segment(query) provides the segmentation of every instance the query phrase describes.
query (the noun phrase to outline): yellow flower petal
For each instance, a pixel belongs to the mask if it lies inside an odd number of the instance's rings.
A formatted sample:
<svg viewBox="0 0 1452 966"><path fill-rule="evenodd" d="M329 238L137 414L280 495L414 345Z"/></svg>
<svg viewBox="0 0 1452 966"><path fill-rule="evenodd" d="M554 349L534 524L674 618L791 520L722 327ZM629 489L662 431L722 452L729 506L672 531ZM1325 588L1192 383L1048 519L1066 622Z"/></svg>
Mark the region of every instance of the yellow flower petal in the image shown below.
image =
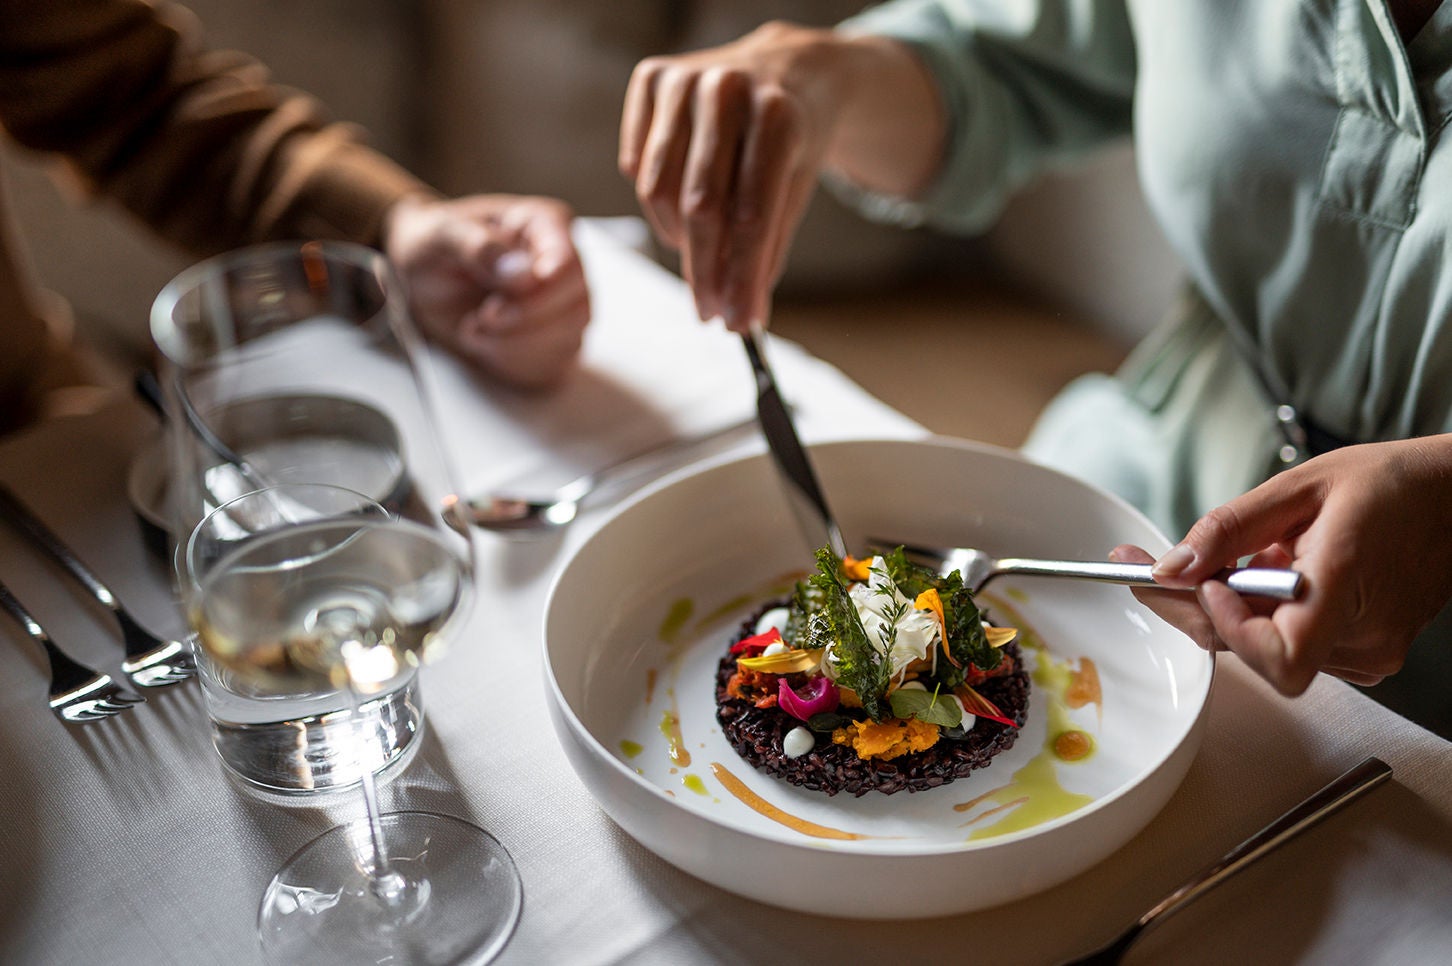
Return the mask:
<svg viewBox="0 0 1452 966"><path fill-rule="evenodd" d="M797 673L815 669L819 663L821 650L792 649L777 654L737 659L738 667L749 670L777 674Z"/></svg>

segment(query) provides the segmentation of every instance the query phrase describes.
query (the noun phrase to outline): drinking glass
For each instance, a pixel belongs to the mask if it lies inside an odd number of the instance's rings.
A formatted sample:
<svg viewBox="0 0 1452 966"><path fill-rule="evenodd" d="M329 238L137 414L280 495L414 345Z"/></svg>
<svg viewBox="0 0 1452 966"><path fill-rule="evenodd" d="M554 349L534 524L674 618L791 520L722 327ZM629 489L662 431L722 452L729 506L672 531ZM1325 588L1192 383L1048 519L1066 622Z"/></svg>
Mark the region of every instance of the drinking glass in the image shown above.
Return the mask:
<svg viewBox="0 0 1452 966"><path fill-rule="evenodd" d="M358 245L309 242L256 245L210 259L185 270L163 289L153 304L151 327L163 360L160 378L167 428L167 502L172 531L182 542L208 513L230 499L271 485L314 483L350 488L415 521L435 526L454 501L452 476L435 433L435 415L428 401L426 354L407 317L399 284L380 253ZM412 668L370 699L352 721L345 711L346 695L326 682L289 688L232 672L202 651L197 662L214 745L230 771L251 787L287 795L304 795L350 786L365 772L405 763L423 725L419 688ZM368 719L374 739L360 747L352 738L357 716Z"/></svg>
<svg viewBox="0 0 1452 966"><path fill-rule="evenodd" d="M373 738L358 709L410 667L435 655L441 643L463 619L472 598L471 565L459 542L436 526L395 516L365 496L339 487L280 483L237 498L216 509L198 525L186 545L187 611L201 647L220 667L246 679L282 688L331 686L347 695L360 747ZM332 829L299 850L274 876L259 907L258 928L264 955L270 962L486 962L506 943L520 909L520 883L506 850L482 829L461 819L417 810L380 814L374 774L366 769L360 781L367 819Z"/></svg>
<svg viewBox="0 0 1452 966"><path fill-rule="evenodd" d="M244 538L179 557L178 576L199 641L197 656L215 742L227 765L253 785L295 795L359 784L369 820L331 830L296 854L267 888L258 918L263 951L274 961L483 962L503 947L519 914L522 886L508 853L481 829L459 819L419 812L378 813L374 775L403 765L421 727L415 668L459 628L473 593L473 546L437 429L442 408L431 405L432 377L428 352L409 321L400 285L380 253L354 244L309 242L257 246L220 256L183 271L152 305L152 334L165 360L160 376L168 425L168 500L175 534L189 535L209 519L214 530L239 527ZM388 521L325 513L296 488L303 485L343 487L387 510Z"/></svg>

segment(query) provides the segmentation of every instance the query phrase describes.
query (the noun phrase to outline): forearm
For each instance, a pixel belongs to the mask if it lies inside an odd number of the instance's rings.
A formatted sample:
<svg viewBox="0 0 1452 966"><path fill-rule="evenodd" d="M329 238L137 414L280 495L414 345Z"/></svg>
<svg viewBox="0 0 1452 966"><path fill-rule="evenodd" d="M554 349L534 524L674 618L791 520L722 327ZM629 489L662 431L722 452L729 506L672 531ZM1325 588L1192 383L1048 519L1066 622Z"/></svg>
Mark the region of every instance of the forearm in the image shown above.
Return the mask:
<svg viewBox="0 0 1452 966"><path fill-rule="evenodd" d="M62 155L84 191L110 196L173 241L200 253L276 237L327 237L376 243L384 214L397 198L424 187L387 159L361 146L350 127L327 124L316 101L272 84L264 67L245 55L205 50L200 41L200 28L188 11L171 4L156 8L136 0L103 0L65 5L34 0L10 0L0 8L0 121L14 140L34 149Z"/></svg>
<svg viewBox="0 0 1452 966"><path fill-rule="evenodd" d="M833 35L829 43L835 48L836 70L843 86L842 108L825 156L826 170L868 191L909 199L917 198L930 186L941 168L946 143L947 123L943 103L932 77L909 46L887 37Z"/></svg>

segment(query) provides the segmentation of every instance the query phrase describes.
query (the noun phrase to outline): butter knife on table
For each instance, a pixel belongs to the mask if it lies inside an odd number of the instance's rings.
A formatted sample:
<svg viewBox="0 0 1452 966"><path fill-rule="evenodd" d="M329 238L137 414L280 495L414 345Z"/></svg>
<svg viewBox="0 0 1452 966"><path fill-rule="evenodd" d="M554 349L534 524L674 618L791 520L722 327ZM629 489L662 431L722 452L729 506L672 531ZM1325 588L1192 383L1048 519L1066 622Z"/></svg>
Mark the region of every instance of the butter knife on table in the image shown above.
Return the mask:
<svg viewBox="0 0 1452 966"><path fill-rule="evenodd" d="M780 394L773 374L763 354L759 329L755 328L741 334L756 379L758 418L772 457L786 486L788 499L809 542L814 548L826 544L839 557L846 557L846 546L841 532L831 512L809 457L797 433L789 411Z"/></svg>

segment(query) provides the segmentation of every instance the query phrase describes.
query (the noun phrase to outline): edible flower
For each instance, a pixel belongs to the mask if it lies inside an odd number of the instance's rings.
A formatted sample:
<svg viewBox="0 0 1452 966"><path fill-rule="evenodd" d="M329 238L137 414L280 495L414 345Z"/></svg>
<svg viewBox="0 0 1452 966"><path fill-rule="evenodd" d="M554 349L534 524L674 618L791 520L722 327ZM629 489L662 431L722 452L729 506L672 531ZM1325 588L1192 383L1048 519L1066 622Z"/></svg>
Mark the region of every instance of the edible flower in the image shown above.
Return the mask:
<svg viewBox="0 0 1452 966"><path fill-rule="evenodd" d="M738 667L750 670L778 674L796 673L814 670L818 665L821 652L795 648L776 654L742 658L738 659Z"/></svg>
<svg viewBox="0 0 1452 966"><path fill-rule="evenodd" d="M872 557L859 559L847 554L842 561L842 572L849 581L860 582L866 582L869 578Z"/></svg>
<svg viewBox="0 0 1452 966"><path fill-rule="evenodd" d="M962 664L951 653L942 600L937 590L929 587L917 595L914 604L915 609L931 611L937 619L940 635L941 647L944 655L953 666L961 668Z"/></svg>
<svg viewBox="0 0 1452 966"><path fill-rule="evenodd" d="M779 678L778 693L778 705L783 711L804 722L816 714L835 711L840 703L839 690L833 682L823 675L810 678L802 694L791 688L786 677Z"/></svg>
<svg viewBox="0 0 1452 966"><path fill-rule="evenodd" d="M967 684L962 684L953 689L953 693L957 696L962 704L965 713L992 720L1011 727L1018 727L1014 721L1006 716L990 701Z"/></svg>
<svg viewBox="0 0 1452 966"><path fill-rule="evenodd" d="M730 654L746 654L750 656L755 656L773 643L783 642L780 629L773 627L765 632L744 638L730 647Z"/></svg>
<svg viewBox="0 0 1452 966"><path fill-rule="evenodd" d="M1001 648L1015 638L1018 632L1016 628L991 626L985 623L983 627L987 641L993 648Z"/></svg>

